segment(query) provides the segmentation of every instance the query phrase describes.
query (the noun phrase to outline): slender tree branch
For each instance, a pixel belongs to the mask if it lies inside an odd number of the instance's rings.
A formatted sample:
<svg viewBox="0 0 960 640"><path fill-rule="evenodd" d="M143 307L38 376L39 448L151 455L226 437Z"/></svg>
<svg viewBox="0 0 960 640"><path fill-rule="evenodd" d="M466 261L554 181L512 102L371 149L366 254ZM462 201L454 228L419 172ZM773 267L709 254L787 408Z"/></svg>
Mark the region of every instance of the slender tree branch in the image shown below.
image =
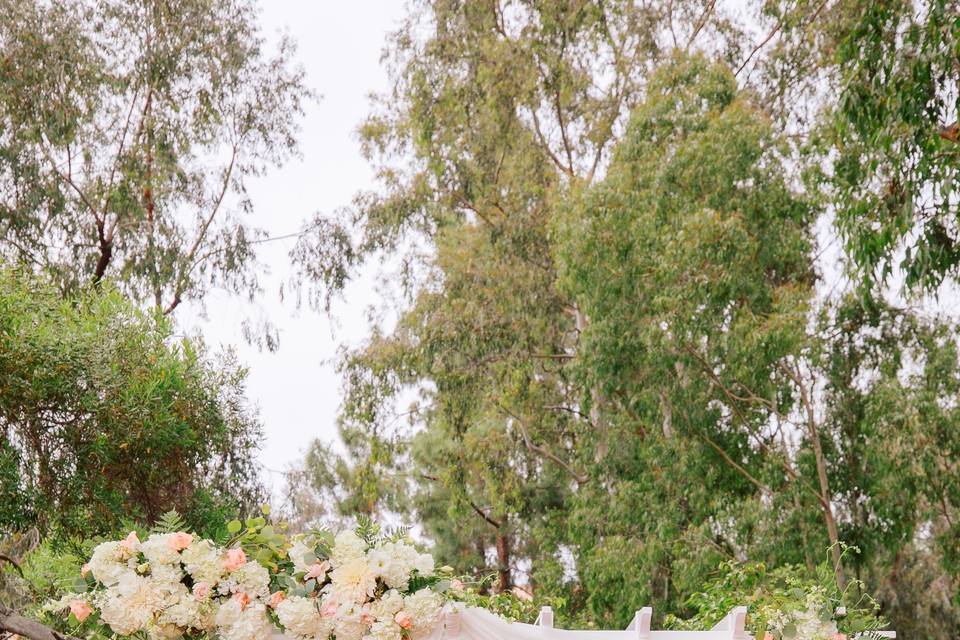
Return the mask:
<svg viewBox="0 0 960 640"><path fill-rule="evenodd" d="M12 634L31 640L80 640L76 637L58 632L38 622L20 615L0 602L0 631Z"/></svg>
<svg viewBox="0 0 960 640"><path fill-rule="evenodd" d="M692 32L686 44L685 49L689 49L708 21L715 8L716 0L710 0L710 1L702 13L700 18L696 26Z"/></svg>
<svg viewBox="0 0 960 640"><path fill-rule="evenodd" d="M590 478L586 475L577 473L568 463L546 449L533 443L530 438L523 420L501 404L497 403L499 408L506 414L513 418L519 428L526 447L527 449L540 455L552 461L561 467L574 478L577 482L582 484Z"/></svg>

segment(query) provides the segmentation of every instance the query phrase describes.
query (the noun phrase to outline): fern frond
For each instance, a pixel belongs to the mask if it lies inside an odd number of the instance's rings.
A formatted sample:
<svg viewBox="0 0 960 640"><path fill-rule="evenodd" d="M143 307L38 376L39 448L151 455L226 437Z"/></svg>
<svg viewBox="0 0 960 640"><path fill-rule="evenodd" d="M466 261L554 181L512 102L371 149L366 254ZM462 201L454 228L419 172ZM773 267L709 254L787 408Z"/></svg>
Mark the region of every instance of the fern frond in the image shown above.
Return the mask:
<svg viewBox="0 0 960 640"><path fill-rule="evenodd" d="M161 516L154 525L151 530L152 533L171 533L186 530L187 524L176 510L171 510Z"/></svg>

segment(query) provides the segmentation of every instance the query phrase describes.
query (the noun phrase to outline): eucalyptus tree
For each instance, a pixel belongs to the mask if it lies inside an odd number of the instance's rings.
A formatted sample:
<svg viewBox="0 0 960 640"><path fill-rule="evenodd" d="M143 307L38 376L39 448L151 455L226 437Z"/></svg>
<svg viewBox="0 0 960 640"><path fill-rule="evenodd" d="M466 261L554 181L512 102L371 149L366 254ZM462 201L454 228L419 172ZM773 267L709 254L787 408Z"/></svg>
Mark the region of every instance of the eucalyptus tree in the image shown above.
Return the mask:
<svg viewBox="0 0 960 640"><path fill-rule="evenodd" d="M552 557L558 552L554 535L541 530L565 496L587 478L575 459L582 435L601 428L600 399L579 389L566 370L587 320L573 299L558 291L549 227L558 201L602 176L629 112L643 95L647 73L671 48L703 46L733 59L736 28L718 8L693 2L472 3L414 2L408 17L391 38L386 57L394 85L361 129L361 139L382 183L381 191L359 195L355 209L360 238L353 259L379 251L419 250L425 239L431 248L422 264L429 276L411 283L412 303L390 335L375 335L365 348L349 355L344 365L347 389L344 429L365 455L383 450L376 441L392 444L396 455L381 456L368 468L405 476L405 483L368 479L365 484L374 498L391 493L390 486L412 491L414 508L432 515L424 527L443 539L451 557L467 558L479 572L489 551L502 589L510 585L519 559ZM411 388L422 392L408 422L396 423L389 408ZM296 254L302 259L313 259L326 237L304 239ZM466 515L473 525L449 527L450 514Z"/></svg>
<svg viewBox="0 0 960 640"><path fill-rule="evenodd" d="M815 276L809 258L815 209L791 188L781 165L786 148L760 107L746 94L740 93L732 71L697 56L672 59L651 77L646 98L634 112L605 180L566 207L555 220L556 251L560 262L559 286L575 298L590 322L580 335L581 349L572 368L583 387L601 389L608 429L583 444L584 449L606 449L605 464L590 469L596 481L585 484L572 501L571 532L589 613L608 624L623 621L644 599L677 608L719 561L746 557L761 529L773 525L755 516L763 500L777 500L784 486L796 482L822 498L822 548L839 541L830 496L782 454L777 414L790 412L795 403L781 368L803 342ZM605 585L626 583L636 581L626 602ZM746 394L765 401L744 408ZM805 559L780 553L779 562ZM773 502L772 518L779 518L780 506Z"/></svg>
<svg viewBox="0 0 960 640"><path fill-rule="evenodd" d="M256 290L255 245L264 235L246 221L253 208L245 190L246 179L285 159L295 151L296 122L308 93L301 71L291 65L292 43L283 38L276 53L270 54L259 31L254 3L247 0L95 0L65 3L30 0L2 0L0 30L0 256L50 275L66 293L111 277L125 293L169 315L185 299L199 299L210 285L248 294Z"/></svg>
<svg viewBox="0 0 960 640"><path fill-rule="evenodd" d="M542 594L563 596L565 614L584 624L624 625L637 606L654 603L660 611L680 613L720 560L753 560L812 567L840 542L861 545L864 555L835 565L838 582L859 578L886 591L885 606L906 621L909 602L935 619L938 604L910 593L955 593L955 486L950 482L956 358L949 329L910 311L877 304L867 311L850 298L817 289L824 246L814 236L838 191L830 164L837 112L831 101L846 68L838 47L854 47L864 3L793 0L750 5L761 12L760 37L742 33L720 3L416 2L385 54L394 83L360 133L382 184L378 191L358 195L353 211L357 244L346 244L346 230L303 239L294 254L307 272L336 281L354 261L379 253L404 258L399 280L408 296L395 324L344 356L343 458L321 447L312 452L305 473L343 512L389 510L420 522L447 562L476 573L495 570L499 589L524 576ZM901 583L900 558L914 558L923 568ZM957 611L947 604L940 622L948 629ZM903 481L898 498L884 503L883 494Z"/></svg>
<svg viewBox="0 0 960 640"><path fill-rule="evenodd" d="M851 256L868 289L875 283L884 284L893 276L902 280L908 291L935 292L945 278L955 281L960 273L960 217L955 189L960 137L960 91L957 84L957 49L960 44L960 4L954 0L934 0L930 2L889 1L861 4L836 50L835 61L838 68L839 101L833 110L828 140L835 152L831 182L841 228L848 240Z"/></svg>

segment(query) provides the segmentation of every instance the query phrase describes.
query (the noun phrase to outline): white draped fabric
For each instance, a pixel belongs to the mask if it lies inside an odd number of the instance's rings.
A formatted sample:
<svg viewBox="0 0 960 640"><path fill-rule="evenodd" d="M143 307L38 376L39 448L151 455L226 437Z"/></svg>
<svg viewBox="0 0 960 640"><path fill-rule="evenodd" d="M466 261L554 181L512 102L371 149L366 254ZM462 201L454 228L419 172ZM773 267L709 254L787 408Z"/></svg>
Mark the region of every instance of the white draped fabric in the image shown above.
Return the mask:
<svg viewBox="0 0 960 640"><path fill-rule="evenodd" d="M543 626L507 621L483 609L454 606L445 613L444 621L426 640L747 640L751 637L732 625L718 625L724 628L707 631L671 631L649 630L649 621L645 628L616 631L584 630L566 630Z"/></svg>
<svg viewBox="0 0 960 640"><path fill-rule="evenodd" d="M714 629L702 631L649 630L650 609L644 609L627 630L566 630L552 628L552 617L546 625L509 622L483 609L466 607L456 604L447 606L442 622L433 633L417 640L752 640L752 636L743 631L745 608L738 607ZM896 638L894 632L884 632L882 636ZM274 636L274 640L291 640L283 636Z"/></svg>
<svg viewBox="0 0 960 640"><path fill-rule="evenodd" d="M444 623L426 640L648 640L747 640L750 636L730 630L694 631L663 631L640 629L610 631L590 630L565 630L542 626L507 621L485 610L476 608L458 608L445 614Z"/></svg>

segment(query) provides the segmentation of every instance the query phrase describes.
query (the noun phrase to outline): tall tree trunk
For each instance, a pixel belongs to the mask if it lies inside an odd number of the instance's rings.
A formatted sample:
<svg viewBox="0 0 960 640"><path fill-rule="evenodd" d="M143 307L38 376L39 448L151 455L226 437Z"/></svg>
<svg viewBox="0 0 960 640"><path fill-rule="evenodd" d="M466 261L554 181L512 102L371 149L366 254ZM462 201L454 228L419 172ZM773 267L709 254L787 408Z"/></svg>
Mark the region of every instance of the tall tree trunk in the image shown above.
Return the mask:
<svg viewBox="0 0 960 640"><path fill-rule="evenodd" d="M510 562L510 557L509 540L508 536L499 530L496 536L496 544L498 567L498 586L497 590L500 592L507 592L511 587Z"/></svg>
<svg viewBox="0 0 960 640"><path fill-rule="evenodd" d="M844 589L846 584L845 575L842 564L842 554L835 517L833 512L825 459L820 441L816 417L810 395L797 366L795 381L798 385L807 419L808 433L814 453L818 478L820 499L832 555L837 583L840 589Z"/></svg>

